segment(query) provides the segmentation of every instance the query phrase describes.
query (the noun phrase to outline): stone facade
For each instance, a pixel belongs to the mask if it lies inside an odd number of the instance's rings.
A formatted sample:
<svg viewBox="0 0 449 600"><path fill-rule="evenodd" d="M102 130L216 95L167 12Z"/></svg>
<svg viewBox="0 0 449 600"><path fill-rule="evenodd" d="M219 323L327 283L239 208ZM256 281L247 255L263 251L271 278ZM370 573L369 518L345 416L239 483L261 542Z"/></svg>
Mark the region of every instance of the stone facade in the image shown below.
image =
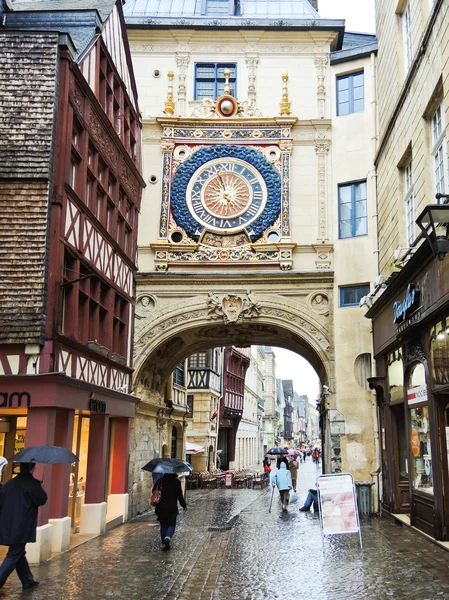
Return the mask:
<svg viewBox="0 0 449 600"><path fill-rule="evenodd" d="M146 402L162 402L164 381L179 360L203 348L233 344L239 347L258 344L285 347L304 355L314 367L322 383L321 414L324 433L325 467L352 471L356 479L365 479L376 467L375 436L375 408L372 393L355 378L354 364L361 354L371 356L370 328L357 305L341 307L341 292L347 286L371 285L376 273L376 194L373 162L376 133L375 78L376 49L339 52L342 38L342 22L332 22L325 28L318 24L292 32L275 29L229 28L214 35L199 28L183 29L180 23L169 30L134 19L134 3L127 8L132 26L129 33L143 116L143 161L147 186L140 220L138 294L152 296L153 312L136 323L135 368L135 392ZM282 238L271 246L266 236L241 247L235 246L241 238L227 238L230 247L211 249L177 223L181 213L170 210L172 180L185 159L211 145L249 147L259 153L269 152L282 181L282 210L272 227ZM194 100L196 64L219 63L224 60L237 64L236 86L240 112L233 118L218 117L209 104ZM339 185L361 181L367 181L367 235L339 239ZM340 118L335 112L336 78L364 71L364 110ZM338 410L345 419L345 435L331 434L331 411ZM265 432L264 444L275 437L274 427ZM232 315L227 311L230 301L239 305ZM143 382L143 374L150 372L150 387ZM279 63L289 76L282 82ZM244 101L251 98L251 109Z"/></svg>
<svg viewBox="0 0 449 600"><path fill-rule="evenodd" d="M445 127L448 123L449 91L445 83L449 67L449 53L445 41L448 36L448 24L446 16L447 2L438 1L433 3L410 0L412 61L409 68L405 67L404 44L402 25L406 2L398 3L399 10L395 12L395 6L386 0L377 2L377 20L385 24L379 31L378 97L383 99L379 104L379 141L376 159L378 184L379 272L386 277L396 269L394 253L397 248L408 248L418 235L418 228L414 227L413 240L407 240L404 173L408 164L412 161L414 212L416 217L425 205L435 201L436 190L432 152L432 119L439 104L444 103ZM446 181L448 186L446 163Z"/></svg>

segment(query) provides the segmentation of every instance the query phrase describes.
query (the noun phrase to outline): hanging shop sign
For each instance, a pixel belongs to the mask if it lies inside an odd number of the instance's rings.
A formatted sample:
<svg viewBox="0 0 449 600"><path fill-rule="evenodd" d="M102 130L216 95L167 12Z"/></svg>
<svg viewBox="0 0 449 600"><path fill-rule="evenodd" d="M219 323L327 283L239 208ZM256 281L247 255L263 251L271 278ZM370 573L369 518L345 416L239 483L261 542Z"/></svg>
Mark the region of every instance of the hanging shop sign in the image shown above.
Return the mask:
<svg viewBox="0 0 449 600"><path fill-rule="evenodd" d="M0 392L0 408L22 408L22 401L23 403L23 407L30 407L31 403L31 395L27 392L14 392L8 393L4 392Z"/></svg>
<svg viewBox="0 0 449 600"><path fill-rule="evenodd" d="M352 475L348 473L325 475L318 477L317 484L322 532L323 536L328 535L351 534L358 533L360 538L360 545L362 548L362 544L354 481Z"/></svg>
<svg viewBox="0 0 449 600"><path fill-rule="evenodd" d="M418 386L411 389L407 390L407 397L408 405L411 406L428 401L427 390L427 386Z"/></svg>
<svg viewBox="0 0 449 600"><path fill-rule="evenodd" d="M420 303L420 291L416 289L415 284L410 283L407 288L406 295L402 300L394 302L393 307L394 318L393 319L393 323L399 323L407 318L419 307Z"/></svg>

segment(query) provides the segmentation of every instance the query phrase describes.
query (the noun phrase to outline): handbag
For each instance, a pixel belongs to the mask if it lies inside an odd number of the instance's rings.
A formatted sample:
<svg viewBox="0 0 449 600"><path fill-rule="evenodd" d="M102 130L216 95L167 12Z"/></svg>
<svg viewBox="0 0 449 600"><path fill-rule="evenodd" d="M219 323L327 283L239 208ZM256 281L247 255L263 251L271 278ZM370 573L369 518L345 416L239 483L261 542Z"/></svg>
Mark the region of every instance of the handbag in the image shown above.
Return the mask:
<svg viewBox="0 0 449 600"><path fill-rule="evenodd" d="M161 502L162 494L162 484L157 484L156 488L152 493L150 497L150 502L151 506L155 506L159 504Z"/></svg>

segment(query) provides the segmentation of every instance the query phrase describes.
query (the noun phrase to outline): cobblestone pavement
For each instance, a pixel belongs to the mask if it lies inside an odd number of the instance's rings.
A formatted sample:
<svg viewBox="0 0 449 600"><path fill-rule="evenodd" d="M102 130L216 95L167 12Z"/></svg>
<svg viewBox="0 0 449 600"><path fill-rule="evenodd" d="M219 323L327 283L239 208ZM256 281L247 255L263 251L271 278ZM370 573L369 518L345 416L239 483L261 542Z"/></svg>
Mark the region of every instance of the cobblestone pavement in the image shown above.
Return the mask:
<svg viewBox="0 0 449 600"><path fill-rule="evenodd" d="M449 553L408 528L396 525L391 520L375 518L362 520L363 551L359 546L357 535L326 537L323 551L319 520L310 513L299 513L300 502L290 505L287 513L281 513L276 491L272 512L268 512L271 490L196 490L187 492L188 511L180 515L171 551L167 553L160 551L159 528L154 515L146 515L32 569L42 585L24 594L14 573L4 588L8 597L32 600L102 600L110 599L175 600L340 600L449 600ZM310 461L301 467L297 494L302 501L320 471Z"/></svg>

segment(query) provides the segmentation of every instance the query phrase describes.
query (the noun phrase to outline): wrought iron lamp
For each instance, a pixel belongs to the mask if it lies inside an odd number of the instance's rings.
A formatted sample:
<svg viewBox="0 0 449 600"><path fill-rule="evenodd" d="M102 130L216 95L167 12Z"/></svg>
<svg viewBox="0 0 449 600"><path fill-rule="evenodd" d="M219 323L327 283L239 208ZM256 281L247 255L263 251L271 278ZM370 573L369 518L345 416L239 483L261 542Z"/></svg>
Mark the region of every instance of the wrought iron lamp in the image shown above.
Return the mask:
<svg viewBox="0 0 449 600"><path fill-rule="evenodd" d="M440 261L444 260L445 255L449 252L448 227L449 227L449 204L431 204L426 206L416 220L417 225L420 228L432 249L433 255L438 257ZM437 194L438 200L444 197L449 198L449 195Z"/></svg>

